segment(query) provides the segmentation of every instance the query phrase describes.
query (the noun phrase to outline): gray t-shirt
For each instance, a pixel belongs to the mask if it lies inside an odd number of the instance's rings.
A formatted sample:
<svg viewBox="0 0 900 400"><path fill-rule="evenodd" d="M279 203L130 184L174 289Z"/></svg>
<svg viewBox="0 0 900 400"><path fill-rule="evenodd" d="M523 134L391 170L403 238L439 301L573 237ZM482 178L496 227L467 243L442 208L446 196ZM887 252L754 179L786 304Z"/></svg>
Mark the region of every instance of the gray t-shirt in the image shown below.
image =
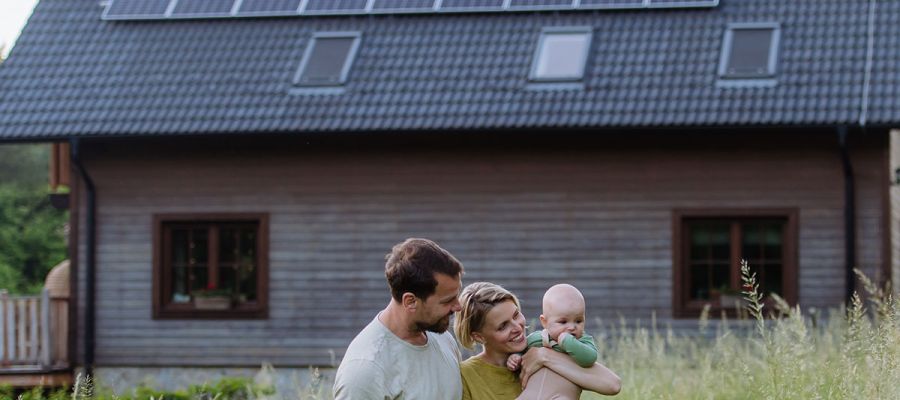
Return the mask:
<svg viewBox="0 0 900 400"><path fill-rule="evenodd" d="M396 399L413 400L459 400L462 396L462 385L459 369L460 353L455 340L449 332L441 334L427 332L427 344L423 346L415 346L399 338L383 325L376 316L351 342L337 371L333 391L335 400L392 400Z"/></svg>

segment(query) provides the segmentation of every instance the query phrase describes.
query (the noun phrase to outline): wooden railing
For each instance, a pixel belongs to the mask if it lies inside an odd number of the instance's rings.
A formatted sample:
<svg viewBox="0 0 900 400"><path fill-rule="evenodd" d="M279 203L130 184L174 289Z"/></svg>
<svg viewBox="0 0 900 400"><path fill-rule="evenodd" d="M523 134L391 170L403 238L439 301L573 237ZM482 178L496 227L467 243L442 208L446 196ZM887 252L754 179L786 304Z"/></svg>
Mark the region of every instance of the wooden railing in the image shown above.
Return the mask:
<svg viewBox="0 0 900 400"><path fill-rule="evenodd" d="M57 299L51 298L47 289L43 289L41 296L10 296L0 291L0 370L27 367L31 367L45 370L68 367L68 300L64 298Z"/></svg>

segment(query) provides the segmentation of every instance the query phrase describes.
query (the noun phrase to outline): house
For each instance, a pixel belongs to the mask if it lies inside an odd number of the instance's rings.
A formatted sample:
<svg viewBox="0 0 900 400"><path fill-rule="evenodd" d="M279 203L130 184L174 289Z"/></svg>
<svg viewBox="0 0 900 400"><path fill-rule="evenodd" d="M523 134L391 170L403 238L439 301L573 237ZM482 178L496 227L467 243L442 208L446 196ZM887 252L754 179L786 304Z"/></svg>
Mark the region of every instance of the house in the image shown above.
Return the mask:
<svg viewBox="0 0 900 400"><path fill-rule="evenodd" d="M739 260L747 258L767 292L778 292L791 303L822 308L843 304L855 284L849 269L856 265L884 283L896 279L898 194L894 185L891 129L900 124L900 61L900 3L851 0L215 0L42 0L0 72L0 140L69 144L72 161L71 208L76 363L120 380L232 367L253 369L265 360L284 370L334 365L355 333L388 301L382 258L393 244L413 235L433 238L461 259L467 270L463 281L493 280L521 295L526 316L537 317L542 292L554 282L572 282L584 292L592 318L656 318L677 326L693 326L703 304L728 309L721 298L739 287Z"/></svg>

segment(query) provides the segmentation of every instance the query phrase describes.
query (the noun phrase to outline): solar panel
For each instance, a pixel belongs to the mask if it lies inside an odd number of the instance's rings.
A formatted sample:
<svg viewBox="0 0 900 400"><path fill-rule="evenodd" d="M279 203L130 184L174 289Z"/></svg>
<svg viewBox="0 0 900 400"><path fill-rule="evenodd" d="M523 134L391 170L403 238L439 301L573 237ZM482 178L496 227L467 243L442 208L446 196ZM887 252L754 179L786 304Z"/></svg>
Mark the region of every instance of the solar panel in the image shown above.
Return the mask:
<svg viewBox="0 0 900 400"><path fill-rule="evenodd" d="M499 10L503 8L503 0L443 0L441 7L441 11L458 11L471 10L476 11Z"/></svg>
<svg viewBox="0 0 900 400"><path fill-rule="evenodd" d="M172 12L172 16L209 16L230 15L232 9L236 0L178 0Z"/></svg>
<svg viewBox="0 0 900 400"><path fill-rule="evenodd" d="M554 9L552 10L567 9L572 8L573 0L510 0L510 9L527 10Z"/></svg>
<svg viewBox="0 0 900 400"><path fill-rule="evenodd" d="M374 0L373 11L398 11L400 10L414 12L429 12L434 10L434 0Z"/></svg>
<svg viewBox="0 0 900 400"><path fill-rule="evenodd" d="M256 14L263 15L291 15L296 14L300 4L300 0L243 0L238 11L238 15L252 15Z"/></svg>
<svg viewBox="0 0 900 400"><path fill-rule="evenodd" d="M152 18L159 18L164 17L171 0L114 0L108 6L103 15L103 19L129 19Z"/></svg>
<svg viewBox="0 0 900 400"><path fill-rule="evenodd" d="M670 8L675 7L713 7L718 5L719 0L650 0L650 7Z"/></svg>
<svg viewBox="0 0 900 400"><path fill-rule="evenodd" d="M356 14L365 12L367 0L308 0L305 8L302 13L305 15L332 14Z"/></svg>
<svg viewBox="0 0 900 400"><path fill-rule="evenodd" d="M581 0L579 6L580 9L605 9L628 8L639 8L643 6L644 0Z"/></svg>
<svg viewBox="0 0 900 400"><path fill-rule="evenodd" d="M452 13L479 12L526 11L588 9L618 9L716 7L721 0L110 0L101 17L106 20L122 20L223 17L346 15L358 15L367 14L448 12ZM435 3L440 8L434 9Z"/></svg>

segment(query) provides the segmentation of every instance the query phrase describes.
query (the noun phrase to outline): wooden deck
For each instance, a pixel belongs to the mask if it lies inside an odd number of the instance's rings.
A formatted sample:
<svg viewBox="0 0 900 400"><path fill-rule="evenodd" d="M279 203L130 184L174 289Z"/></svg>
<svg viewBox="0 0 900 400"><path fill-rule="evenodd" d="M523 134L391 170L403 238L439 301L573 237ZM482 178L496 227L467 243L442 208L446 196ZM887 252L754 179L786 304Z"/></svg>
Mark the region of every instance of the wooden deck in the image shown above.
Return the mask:
<svg viewBox="0 0 900 400"><path fill-rule="evenodd" d="M73 381L68 358L68 300L64 298L52 298L46 288L40 296L10 296L0 292L0 385L10 385L15 387L54 386L70 385Z"/></svg>

